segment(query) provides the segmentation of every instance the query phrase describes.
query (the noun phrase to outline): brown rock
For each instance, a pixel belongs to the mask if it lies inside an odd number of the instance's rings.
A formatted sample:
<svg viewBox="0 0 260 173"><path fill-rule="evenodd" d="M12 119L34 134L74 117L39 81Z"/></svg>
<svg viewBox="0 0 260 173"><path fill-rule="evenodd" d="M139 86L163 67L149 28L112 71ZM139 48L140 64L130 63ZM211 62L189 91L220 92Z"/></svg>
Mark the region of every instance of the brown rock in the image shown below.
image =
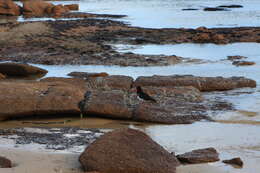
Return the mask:
<svg viewBox="0 0 260 173"><path fill-rule="evenodd" d="M123 90L127 91L131 89L133 82L133 78L128 76L118 75L112 75L105 77L87 78L86 79L86 80L89 86L89 88L97 89L110 90Z"/></svg>
<svg viewBox="0 0 260 173"><path fill-rule="evenodd" d="M127 104L128 97L127 93L119 90L107 91L100 91L99 90L95 91L89 92L87 96L85 96L83 112L86 114L102 116L102 117L106 117L120 119L128 119L132 118L132 111L128 106L128 102Z"/></svg>
<svg viewBox="0 0 260 173"><path fill-rule="evenodd" d="M0 72L8 77L24 77L37 76L41 77L45 75L47 72L46 70L36 67L27 64L13 63L0 63Z"/></svg>
<svg viewBox="0 0 260 173"><path fill-rule="evenodd" d="M204 149L192 150L193 151L189 152L179 155L177 155L178 160L182 163L185 164L192 164L203 163L219 161L219 155L215 149L213 148L208 148Z"/></svg>
<svg viewBox="0 0 260 173"><path fill-rule="evenodd" d="M34 17L32 16L36 17L40 17L46 15L47 8L48 9L50 9L55 6L54 5L50 3L40 0L31 0L27 1L24 1L23 4L23 13L25 16Z"/></svg>
<svg viewBox="0 0 260 173"><path fill-rule="evenodd" d="M8 159L4 157L1 157L0 155L0 168L11 168L12 166L12 162Z"/></svg>
<svg viewBox="0 0 260 173"><path fill-rule="evenodd" d="M78 103L82 100L85 90L70 84L62 82L40 82L36 81L24 82L17 81L9 82L2 81L0 87L0 119L3 120L8 118L28 116L41 115L67 115L65 114L75 115L75 114L79 115L80 111L78 107Z"/></svg>
<svg viewBox="0 0 260 173"><path fill-rule="evenodd" d="M0 15L16 16L19 16L20 14L20 7L17 5L11 0L0 0Z"/></svg>
<svg viewBox="0 0 260 173"><path fill-rule="evenodd" d="M105 72L95 73L81 72L72 72L67 75L70 76L77 78L82 78L97 77L105 77L109 76L109 74Z"/></svg>
<svg viewBox="0 0 260 173"><path fill-rule="evenodd" d="M200 34L196 34L193 38L194 42L199 43L205 43L210 42L211 38L209 33L198 33Z"/></svg>
<svg viewBox="0 0 260 173"><path fill-rule="evenodd" d="M61 5L57 5L53 7L52 10L52 15L56 17L62 16L61 15L66 13L70 11L69 10L66 6Z"/></svg>
<svg viewBox="0 0 260 173"><path fill-rule="evenodd" d="M68 4L70 5L65 5L65 8L66 6L69 10L78 11L79 9L79 5L77 4Z"/></svg>
<svg viewBox="0 0 260 173"><path fill-rule="evenodd" d="M5 75L4 76L1 72L0 75L0 79L5 79L6 78Z"/></svg>
<svg viewBox="0 0 260 173"><path fill-rule="evenodd" d="M220 44L225 44L229 42L225 39L224 35L220 34L213 34L211 37L213 43Z"/></svg>
<svg viewBox="0 0 260 173"><path fill-rule="evenodd" d="M175 156L169 153L161 146L155 142L148 136L144 133L140 131L131 129L120 129L106 134L101 137L95 141L89 146L85 150L80 156L79 160L83 167L87 171L98 171L104 173L113 173L117 172L124 173L134 173L132 172L141 173L176 173L176 168L179 164Z"/></svg>
<svg viewBox="0 0 260 173"><path fill-rule="evenodd" d="M77 87L79 87L85 90L90 89L87 86L87 84L85 80L76 78L71 78L55 77L50 77L42 79L39 81L44 82L62 82L73 85Z"/></svg>
<svg viewBox="0 0 260 173"><path fill-rule="evenodd" d="M229 160L224 160L221 162L228 164L235 165L236 166L243 167L243 160L242 162L241 158L237 157L238 158L234 158Z"/></svg>
<svg viewBox="0 0 260 173"><path fill-rule="evenodd" d="M147 77L138 77L134 83L134 86L158 86L156 87L163 86L192 86L200 90L201 91L214 91L229 90L237 88L248 87L256 87L256 82L253 80L247 78L241 77L233 77L229 78L217 77L198 77L190 75L181 75L165 76L161 76L153 75L155 76Z"/></svg>
<svg viewBox="0 0 260 173"><path fill-rule="evenodd" d="M236 66L246 66L255 65L255 62L245 61L233 61L233 63L232 64Z"/></svg>

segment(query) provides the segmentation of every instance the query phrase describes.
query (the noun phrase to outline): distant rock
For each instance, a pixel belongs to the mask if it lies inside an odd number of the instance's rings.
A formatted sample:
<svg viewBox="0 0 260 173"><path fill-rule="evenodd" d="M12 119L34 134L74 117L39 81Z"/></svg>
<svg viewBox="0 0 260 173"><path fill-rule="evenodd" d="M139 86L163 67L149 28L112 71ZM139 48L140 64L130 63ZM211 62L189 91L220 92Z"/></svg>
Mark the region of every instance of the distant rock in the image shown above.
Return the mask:
<svg viewBox="0 0 260 173"><path fill-rule="evenodd" d="M156 87L163 86L192 86L200 90L201 91L218 91L229 90L237 88L248 87L252 87L252 88L256 87L256 81L247 78L241 77L232 77L228 78L218 77L200 77L189 75L181 75L163 76L159 76L155 75L153 76L148 76L150 77L142 76L138 77L134 83L134 86L158 86Z"/></svg>
<svg viewBox="0 0 260 173"><path fill-rule="evenodd" d="M66 75L71 76L77 78L82 78L97 77L105 77L109 76L109 74L105 72L96 73L82 72L72 72Z"/></svg>
<svg viewBox="0 0 260 173"><path fill-rule="evenodd" d="M193 151L189 152L179 155L176 156L181 163L186 164L194 164L203 163L219 161L219 155L216 150L217 149L211 148L204 148L206 149L191 150Z"/></svg>
<svg viewBox="0 0 260 173"><path fill-rule="evenodd" d="M202 10L206 11L229 11L227 9L220 7L207 7Z"/></svg>
<svg viewBox="0 0 260 173"><path fill-rule="evenodd" d="M26 64L14 63L0 63L0 72L8 77L24 77L37 76L41 77L45 75L48 71L45 70L37 67Z"/></svg>
<svg viewBox="0 0 260 173"><path fill-rule="evenodd" d="M8 159L4 157L0 156L0 168L12 168L12 162Z"/></svg>
<svg viewBox="0 0 260 173"><path fill-rule="evenodd" d="M242 162L241 158L237 157L238 158L234 158L229 160L224 160L221 162L228 164L235 165L236 166L243 167L243 160Z"/></svg>
<svg viewBox="0 0 260 173"><path fill-rule="evenodd" d="M186 11L195 11L200 9L192 8L185 8L181 10Z"/></svg>
<svg viewBox="0 0 260 173"><path fill-rule="evenodd" d="M11 0L0 0L0 15L13 16L19 16L21 13L21 7L20 7Z"/></svg>
<svg viewBox="0 0 260 173"><path fill-rule="evenodd" d="M50 9L54 7L54 5L48 2L47 2L40 0L27 0L29 1L24 1L23 4L23 15L30 17L40 17L46 15L47 9Z"/></svg>
<svg viewBox="0 0 260 173"><path fill-rule="evenodd" d="M233 4L235 5L221 5L217 7L219 8L243 8L243 6L241 5L237 5Z"/></svg>
<svg viewBox="0 0 260 173"><path fill-rule="evenodd" d="M243 59L247 59L248 57L237 55L233 56L228 56L227 58L228 60L233 61Z"/></svg>
<svg viewBox="0 0 260 173"><path fill-rule="evenodd" d="M232 65L239 66L246 66L255 65L255 62L249 61L233 61Z"/></svg>
<svg viewBox="0 0 260 173"><path fill-rule="evenodd" d="M174 155L172 155L161 146L155 142L148 136L144 133L140 131L132 129L120 129L105 134L88 146L82 154L80 155L79 160L83 167L85 171L96 171L104 173L114 173L118 172L123 173L131 173L135 172L142 173L176 173L176 168L179 164L179 163Z"/></svg>

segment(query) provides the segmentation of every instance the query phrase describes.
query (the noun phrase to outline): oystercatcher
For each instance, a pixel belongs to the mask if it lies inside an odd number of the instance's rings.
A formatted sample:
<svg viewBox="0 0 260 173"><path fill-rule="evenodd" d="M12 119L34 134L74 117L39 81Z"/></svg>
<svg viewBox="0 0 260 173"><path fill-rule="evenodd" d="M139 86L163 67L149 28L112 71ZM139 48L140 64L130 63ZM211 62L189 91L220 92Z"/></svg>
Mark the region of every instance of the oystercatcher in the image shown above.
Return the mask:
<svg viewBox="0 0 260 173"><path fill-rule="evenodd" d="M156 100L147 94L148 93L143 92L142 88L139 86L136 87L137 91L137 94L139 98L143 100L155 102L156 104Z"/></svg>

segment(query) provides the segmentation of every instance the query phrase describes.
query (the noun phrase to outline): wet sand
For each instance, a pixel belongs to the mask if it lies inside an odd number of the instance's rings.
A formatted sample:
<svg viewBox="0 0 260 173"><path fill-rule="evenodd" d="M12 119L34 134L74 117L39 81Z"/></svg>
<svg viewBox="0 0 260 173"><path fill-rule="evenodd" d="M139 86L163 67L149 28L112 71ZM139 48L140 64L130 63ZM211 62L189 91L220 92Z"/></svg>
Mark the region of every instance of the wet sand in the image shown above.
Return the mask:
<svg viewBox="0 0 260 173"><path fill-rule="evenodd" d="M79 154L57 153L53 153L25 151L14 149L6 149L0 148L0 153L14 161L14 168L0 168L0 173L36 173L34 172L41 173L84 173L78 161ZM213 166L206 164L200 164L202 165L184 166L178 167L177 173L190 173L190 170L192 170L192 173L224 173L224 172Z"/></svg>

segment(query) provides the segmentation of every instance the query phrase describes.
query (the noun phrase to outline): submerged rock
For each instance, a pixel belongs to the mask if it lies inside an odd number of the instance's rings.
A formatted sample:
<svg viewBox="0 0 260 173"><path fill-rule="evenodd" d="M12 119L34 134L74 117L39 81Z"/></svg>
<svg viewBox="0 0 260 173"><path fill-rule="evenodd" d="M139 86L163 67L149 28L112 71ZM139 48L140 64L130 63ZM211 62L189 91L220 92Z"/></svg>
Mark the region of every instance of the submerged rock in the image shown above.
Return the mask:
<svg viewBox="0 0 260 173"><path fill-rule="evenodd" d="M22 82L18 81L8 82L2 81L0 87L0 119L2 120L10 118L40 115L44 116L57 115L79 115L80 111L77 105L80 100L82 100L84 93L83 89L74 85L62 82L31 82Z"/></svg>
<svg viewBox="0 0 260 173"><path fill-rule="evenodd" d="M235 165L236 166L243 167L243 160L242 162L241 158L237 157L238 158L234 158L229 160L224 160L221 162L228 164Z"/></svg>
<svg viewBox="0 0 260 173"><path fill-rule="evenodd" d="M86 172L87 171L96 171L104 173L113 173L117 172L124 173L131 173L135 172L142 173L176 173L176 168L179 164L175 156L166 151L164 148L155 142L148 136L144 133L140 131L132 129L121 129L111 132L107 133L95 141L89 146L85 150L80 156L79 160Z"/></svg>
<svg viewBox="0 0 260 173"><path fill-rule="evenodd" d="M206 148L205 149L191 150L193 151L189 152L179 155L176 156L181 163L186 164L192 164L203 163L219 161L219 155L215 148Z"/></svg>
<svg viewBox="0 0 260 173"><path fill-rule="evenodd" d="M37 67L26 64L14 63L0 63L0 72L8 77L24 77L37 76L41 77L45 75L48 71L45 70Z"/></svg>
<svg viewBox="0 0 260 173"><path fill-rule="evenodd" d="M227 9L220 7L207 7L202 10L206 11L227 11Z"/></svg>
<svg viewBox="0 0 260 173"><path fill-rule="evenodd" d="M21 12L20 9L20 7L11 0L0 0L0 15L13 16L19 16Z"/></svg>
<svg viewBox="0 0 260 173"><path fill-rule="evenodd" d="M11 168L12 166L12 162L8 159L4 157L0 156L0 168Z"/></svg>
<svg viewBox="0 0 260 173"><path fill-rule="evenodd" d="M138 77L134 83L134 86L158 86L156 87L163 86L192 86L200 90L201 91L218 91L229 90L237 88L248 87L256 87L256 81L247 78L241 77L232 77L228 78L218 77L200 77L189 75L181 75L165 76L161 76L153 75L155 76L147 77L143 77L145 76Z"/></svg>

